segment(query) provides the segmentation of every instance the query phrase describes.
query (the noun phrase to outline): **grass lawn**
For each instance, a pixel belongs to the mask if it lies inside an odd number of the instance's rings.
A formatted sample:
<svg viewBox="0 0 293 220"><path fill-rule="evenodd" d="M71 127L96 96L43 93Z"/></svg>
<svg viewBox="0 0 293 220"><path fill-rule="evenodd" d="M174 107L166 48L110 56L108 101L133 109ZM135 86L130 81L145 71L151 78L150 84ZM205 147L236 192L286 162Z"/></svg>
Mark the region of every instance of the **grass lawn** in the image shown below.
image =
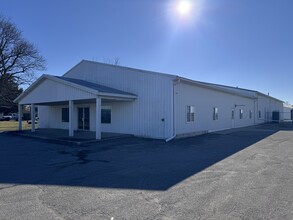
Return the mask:
<svg viewBox="0 0 293 220"><path fill-rule="evenodd" d="M3 131L13 131L18 130L18 121L0 121L0 132ZM30 129L31 129L31 125L26 122L28 121L23 121L22 124L22 128L23 130ZM36 123L36 127L37 129L37 125Z"/></svg>

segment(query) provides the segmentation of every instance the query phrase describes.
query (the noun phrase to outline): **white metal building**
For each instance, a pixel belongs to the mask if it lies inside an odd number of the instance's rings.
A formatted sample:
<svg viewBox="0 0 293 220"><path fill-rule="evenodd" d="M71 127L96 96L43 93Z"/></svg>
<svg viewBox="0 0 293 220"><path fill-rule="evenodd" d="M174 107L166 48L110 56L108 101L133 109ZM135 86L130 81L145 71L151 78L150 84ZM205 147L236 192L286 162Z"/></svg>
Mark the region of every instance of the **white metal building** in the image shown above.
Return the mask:
<svg viewBox="0 0 293 220"><path fill-rule="evenodd" d="M283 108L283 114L282 112L283 116L283 119L287 121L288 120L292 120L293 114L293 106L287 103L284 103Z"/></svg>
<svg viewBox="0 0 293 220"><path fill-rule="evenodd" d="M96 132L96 138L100 140L102 132L109 132L127 134L132 134L136 136L164 139L168 140L176 136L185 136L264 123L272 120L272 112L283 112L283 101L255 91L195 81L178 76L130 68L83 60L62 76L43 75L15 100L19 105L19 114L21 114L22 105L38 106L39 122L39 128L55 128L68 129L69 135L73 136L75 130L87 130ZM34 131L34 125L31 130Z"/></svg>

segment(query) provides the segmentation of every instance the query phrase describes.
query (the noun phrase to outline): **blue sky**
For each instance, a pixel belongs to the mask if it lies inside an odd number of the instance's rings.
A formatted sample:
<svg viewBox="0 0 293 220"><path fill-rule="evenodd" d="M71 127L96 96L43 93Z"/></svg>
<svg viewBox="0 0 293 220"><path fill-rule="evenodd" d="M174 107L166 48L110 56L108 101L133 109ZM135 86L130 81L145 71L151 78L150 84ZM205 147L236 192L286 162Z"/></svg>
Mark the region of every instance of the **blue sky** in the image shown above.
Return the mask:
<svg viewBox="0 0 293 220"><path fill-rule="evenodd" d="M1 0L0 13L9 18L22 30L25 38L36 44L40 52L47 61L47 69L44 73L56 75L61 75L83 59L98 61L105 61L119 57L120 65L161 72L175 74L197 80L253 89L293 103L293 94L292 90L293 80L293 0L192 0L193 7L190 14L186 16L179 15L175 8L176 0L28 0Z"/></svg>

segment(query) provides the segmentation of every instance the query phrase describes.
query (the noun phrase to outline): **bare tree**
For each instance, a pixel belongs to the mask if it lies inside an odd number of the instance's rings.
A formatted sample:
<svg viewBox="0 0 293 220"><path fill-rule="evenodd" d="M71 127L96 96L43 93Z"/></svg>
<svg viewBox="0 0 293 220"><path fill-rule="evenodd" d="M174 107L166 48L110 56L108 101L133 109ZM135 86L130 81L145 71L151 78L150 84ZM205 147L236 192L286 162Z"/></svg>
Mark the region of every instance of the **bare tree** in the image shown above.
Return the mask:
<svg viewBox="0 0 293 220"><path fill-rule="evenodd" d="M119 57L115 57L113 61L113 65L114 65L118 66L120 63L120 58Z"/></svg>
<svg viewBox="0 0 293 220"><path fill-rule="evenodd" d="M3 77L7 80L12 80L19 85L23 84L27 84L31 83L34 79L35 75L34 71L40 71L45 70L45 60L39 53L35 45L29 42L22 37L22 32L17 29L16 25L9 20L0 15L0 77Z"/></svg>
<svg viewBox="0 0 293 220"><path fill-rule="evenodd" d="M120 58L118 57L114 57L116 58L110 59L103 58L103 62L107 64L110 64L115 66L119 66L120 64Z"/></svg>

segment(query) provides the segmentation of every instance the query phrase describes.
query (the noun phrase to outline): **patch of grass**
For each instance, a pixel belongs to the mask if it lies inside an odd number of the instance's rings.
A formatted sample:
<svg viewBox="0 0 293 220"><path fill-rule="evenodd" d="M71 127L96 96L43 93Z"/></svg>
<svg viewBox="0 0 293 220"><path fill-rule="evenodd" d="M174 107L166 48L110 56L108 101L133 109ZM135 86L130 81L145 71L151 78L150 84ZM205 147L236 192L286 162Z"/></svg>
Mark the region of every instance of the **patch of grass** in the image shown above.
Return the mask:
<svg viewBox="0 0 293 220"><path fill-rule="evenodd" d="M0 121L0 131L14 131L18 130L18 121ZM28 124L27 121L23 121L22 124L22 129L25 130L31 129L31 124ZM37 124L35 126L37 129Z"/></svg>

